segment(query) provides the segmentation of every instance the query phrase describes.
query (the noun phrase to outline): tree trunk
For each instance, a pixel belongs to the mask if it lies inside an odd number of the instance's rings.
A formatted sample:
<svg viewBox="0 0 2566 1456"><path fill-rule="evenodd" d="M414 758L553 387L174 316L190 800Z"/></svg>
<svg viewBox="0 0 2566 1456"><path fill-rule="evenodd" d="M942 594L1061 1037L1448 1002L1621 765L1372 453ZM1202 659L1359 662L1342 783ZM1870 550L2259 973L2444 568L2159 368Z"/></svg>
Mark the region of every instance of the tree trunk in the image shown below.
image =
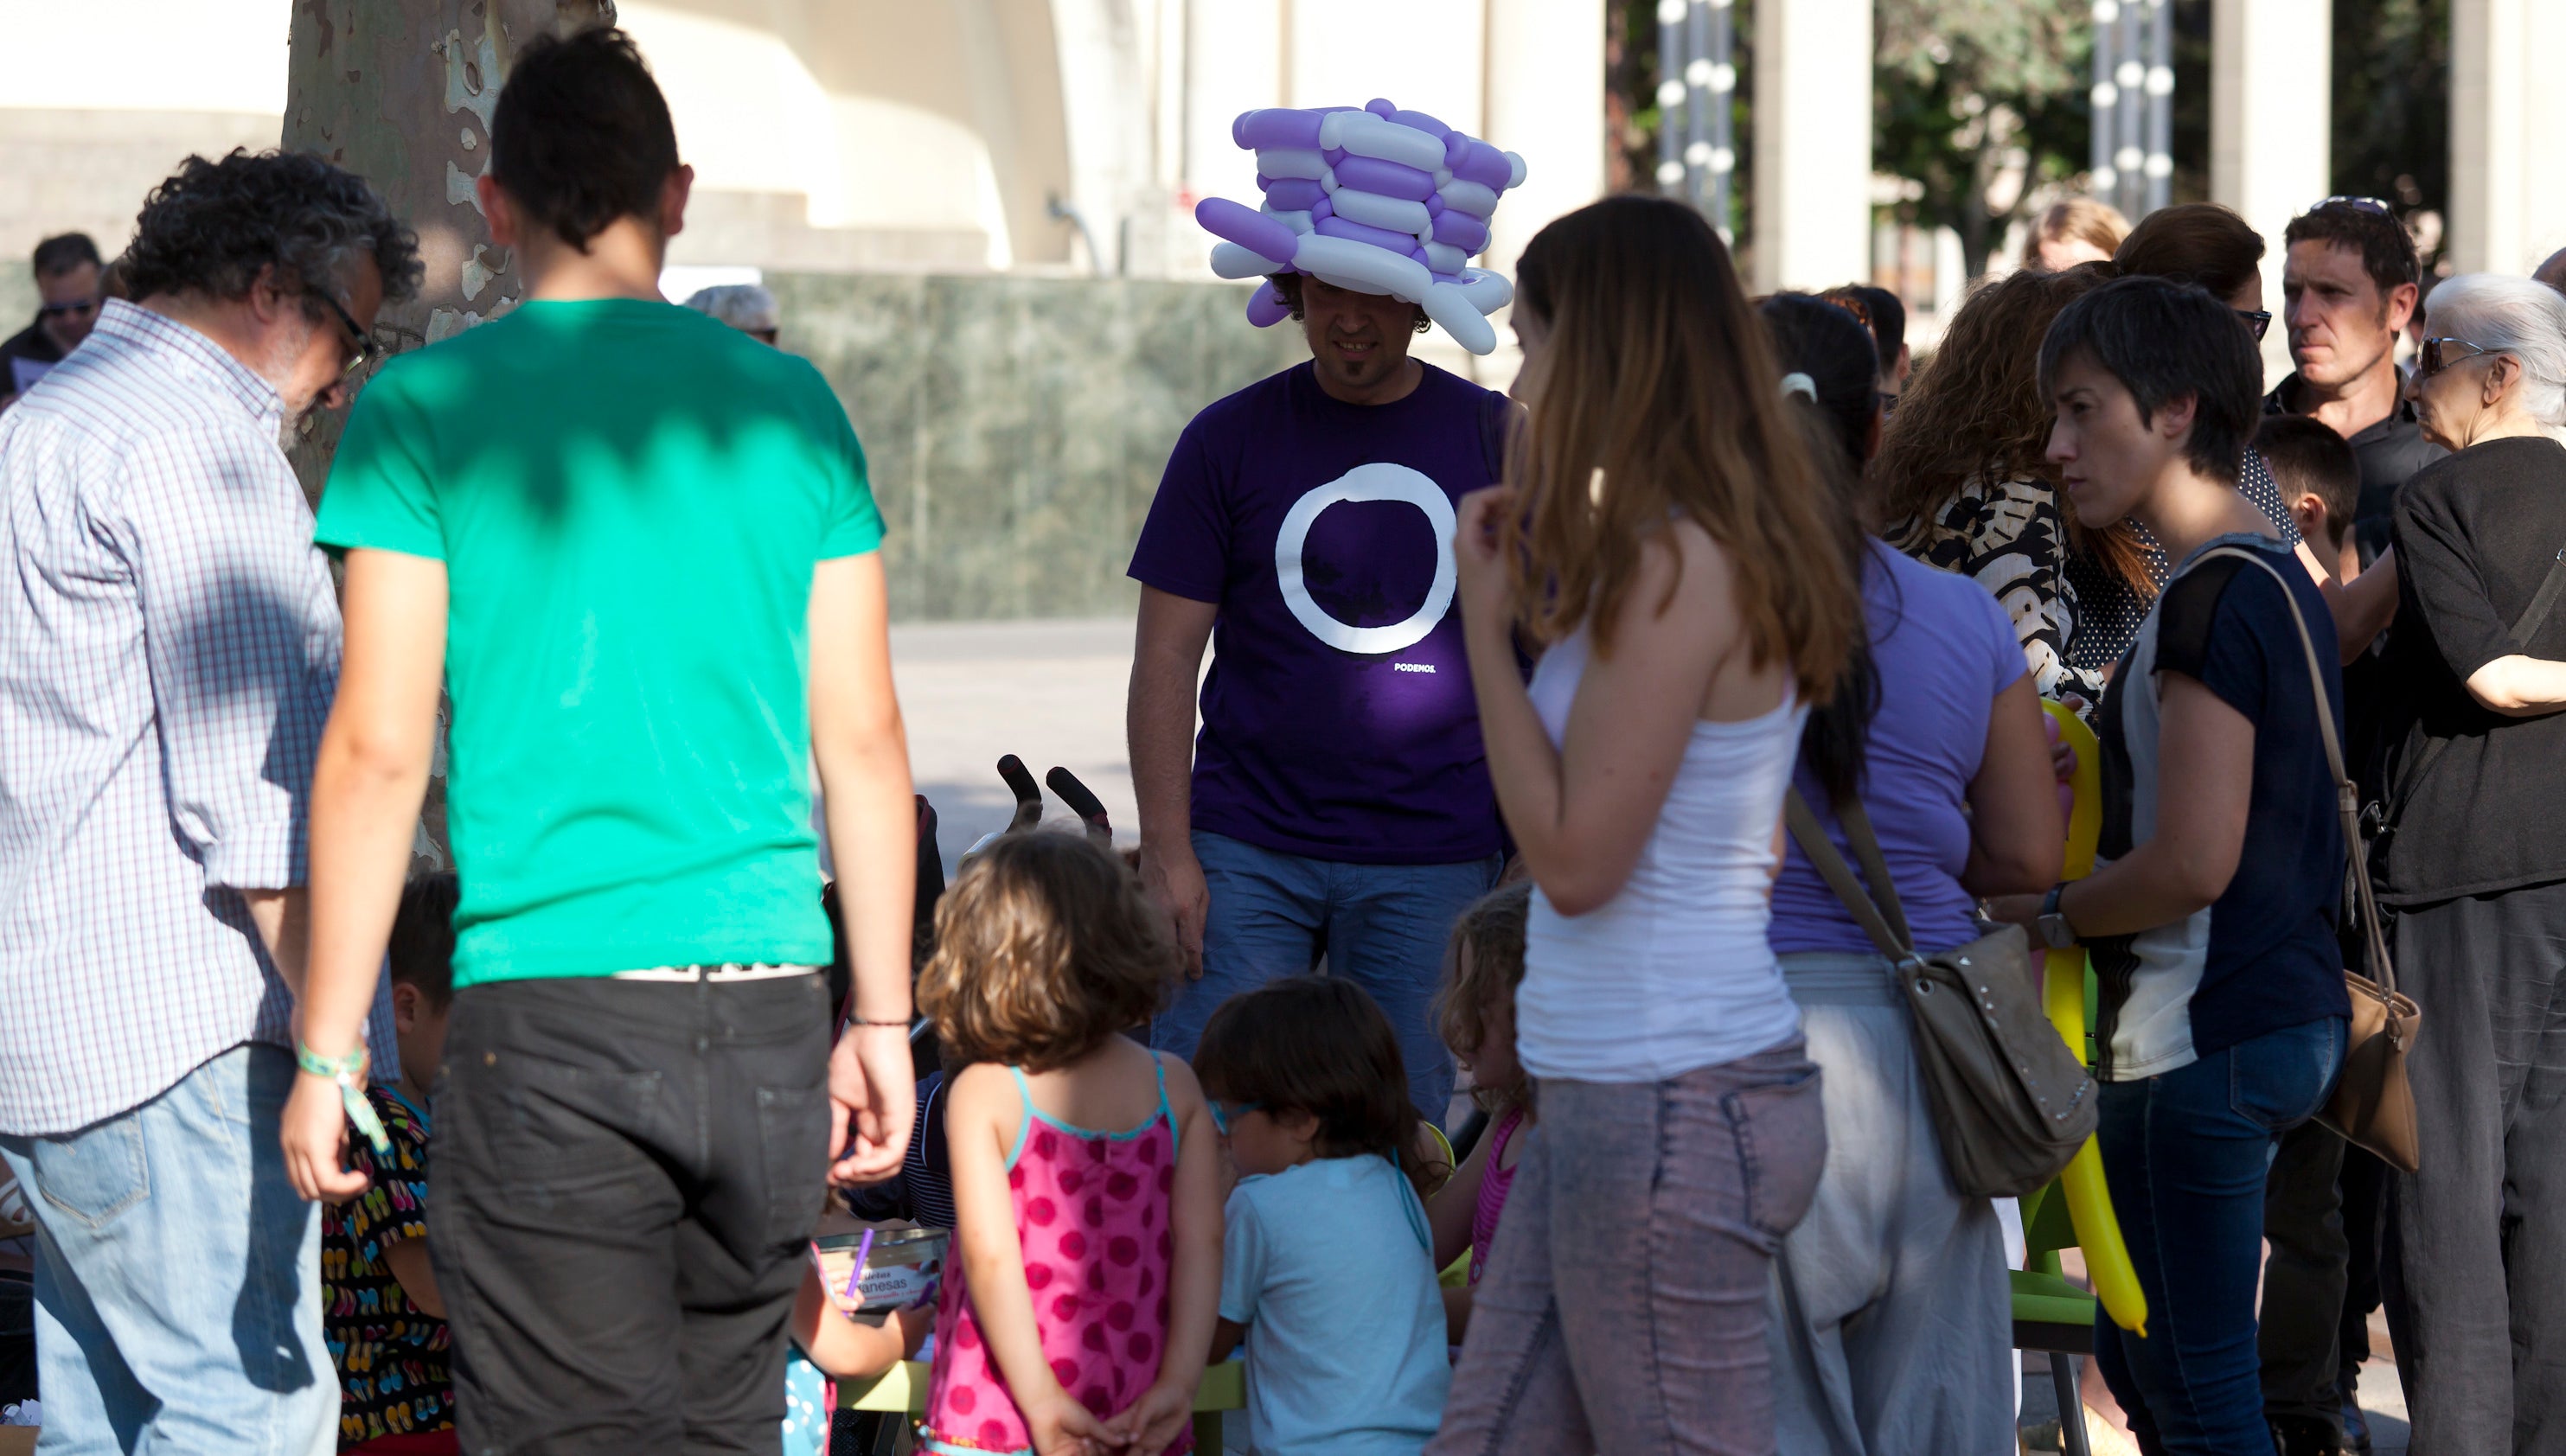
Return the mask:
<svg viewBox="0 0 2566 1456"><path fill-rule="evenodd" d="M418 234L425 274L418 299L384 311L381 332L399 349L437 341L513 308L521 292L512 257L491 243L470 184L488 165L490 118L511 58L536 34L571 32L615 19L613 0L295 0L292 16L289 86L281 146L316 153L363 176ZM294 453L307 492L316 499L344 420L318 416Z"/></svg>
<svg viewBox="0 0 2566 1456"><path fill-rule="evenodd" d="M613 0L294 0L288 93L282 148L314 152L363 176L418 235L425 276L416 300L383 310L378 331L394 351L440 340L509 310L522 294L513 258L492 244L470 184L488 165L490 119L510 61L535 35L568 33L616 19ZM448 868L443 772L444 704L440 704L439 745L413 851L413 870ZM341 414L315 414L291 453L308 496L317 502L345 420Z"/></svg>

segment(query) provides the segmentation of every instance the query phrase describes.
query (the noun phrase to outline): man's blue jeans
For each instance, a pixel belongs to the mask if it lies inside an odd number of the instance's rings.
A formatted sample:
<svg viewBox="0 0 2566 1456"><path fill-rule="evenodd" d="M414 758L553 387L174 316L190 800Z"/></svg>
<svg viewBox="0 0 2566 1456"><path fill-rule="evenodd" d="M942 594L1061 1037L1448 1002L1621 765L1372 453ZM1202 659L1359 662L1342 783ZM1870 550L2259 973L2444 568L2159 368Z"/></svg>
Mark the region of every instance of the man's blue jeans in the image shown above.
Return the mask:
<svg viewBox="0 0 2566 1456"><path fill-rule="evenodd" d="M291 1055L277 1047L244 1045L213 1058L149 1102L62 1137L0 1136L0 1154L27 1194L39 1228L35 1315L46 1456L134 1451L328 1456L337 1446L339 1383L322 1335L318 1210L298 1197L286 1176L277 1134L282 1106L296 1075Z"/></svg>
<svg viewBox="0 0 2566 1456"><path fill-rule="evenodd" d="M2121 1331L2097 1310L2097 1361L2146 1452L2181 1456L2269 1456L2273 1449L2260 1387L2256 1309L2267 1171L2278 1136L2319 1111L2332 1091L2345 1054L2346 1022L2330 1018L2265 1034L2155 1078L2102 1085L2098 1137L2112 1198L2136 1276L2149 1305L2146 1339Z"/></svg>
<svg viewBox="0 0 2566 1456"><path fill-rule="evenodd" d="M1324 952L1330 974L1357 981L1381 1005L1398 1035L1413 1101L1421 1116L1440 1124L1455 1081L1451 1061L1435 1030L1431 1010L1448 933L1461 911L1493 886L1503 864L1497 856L1457 863L1418 865L1350 863L1287 854L1197 829L1190 838L1209 889L1200 980L1181 981L1174 1004L1152 1024L1152 1046L1190 1059L1213 1009L1230 996L1285 976L1308 973Z"/></svg>

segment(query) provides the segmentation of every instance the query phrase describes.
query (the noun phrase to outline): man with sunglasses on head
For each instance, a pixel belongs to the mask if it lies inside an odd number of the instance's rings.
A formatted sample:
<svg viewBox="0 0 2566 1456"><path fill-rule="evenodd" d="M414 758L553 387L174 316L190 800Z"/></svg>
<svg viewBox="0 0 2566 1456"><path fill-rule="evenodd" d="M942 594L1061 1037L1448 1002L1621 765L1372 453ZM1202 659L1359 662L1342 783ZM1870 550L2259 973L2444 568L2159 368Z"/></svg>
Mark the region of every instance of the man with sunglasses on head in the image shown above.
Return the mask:
<svg viewBox="0 0 2566 1456"><path fill-rule="evenodd" d="M2388 205L2380 199L2336 196L2323 199L2285 228L2284 320L2295 370L2265 396L2265 414L2310 414L2352 443L2363 477L2355 529L2363 563L2370 564L2386 546L2397 492L2415 472L2447 453L2425 438L2401 392L2405 381L2395 360L2396 344L2418 306L2422 267L2414 239Z"/></svg>
<svg viewBox="0 0 2566 1456"><path fill-rule="evenodd" d="M2414 240L2387 204L2379 199L2337 196L2320 201L2285 227L2284 320L2295 369L2264 398L2264 414L2313 416L2350 442L2362 477L2353 526L2361 565L2370 568L2387 548L2397 496L2412 475L2447 452L2425 438L2403 392L2405 380L2395 359L2396 344L2418 308L2422 267ZM2282 1455L2370 1448L2355 1381L2369 1348L2368 1316L2379 1307L2386 1165L2311 1122L2283 1136L2267 1180L2265 1318L2258 1336L2266 1411ZM2379 797L2375 769L2382 712L2381 657L2373 650L2345 663L2346 745L2366 799Z"/></svg>
<svg viewBox="0 0 2566 1456"><path fill-rule="evenodd" d="M40 1229L36 1330L47 1451L171 1450L326 1456L337 1443L339 1386L322 1333L318 1210L296 1196L279 1149L280 1119L296 1077L293 1026L303 989L308 790L340 667L343 624L304 493L280 443L305 413L342 395L379 310L417 289L416 241L361 179L312 155L234 152L216 162L192 156L146 200L125 264L134 302L107 300L84 344L0 420L0 1159L23 1188ZM388 1006L371 1018L369 1041L388 1047Z"/></svg>
<svg viewBox="0 0 2566 1456"><path fill-rule="evenodd" d="M102 303L102 259L93 240L84 233L68 233L46 239L35 248L32 262L41 302L35 319L21 332L0 344L0 408L4 408L76 349L91 334Z"/></svg>

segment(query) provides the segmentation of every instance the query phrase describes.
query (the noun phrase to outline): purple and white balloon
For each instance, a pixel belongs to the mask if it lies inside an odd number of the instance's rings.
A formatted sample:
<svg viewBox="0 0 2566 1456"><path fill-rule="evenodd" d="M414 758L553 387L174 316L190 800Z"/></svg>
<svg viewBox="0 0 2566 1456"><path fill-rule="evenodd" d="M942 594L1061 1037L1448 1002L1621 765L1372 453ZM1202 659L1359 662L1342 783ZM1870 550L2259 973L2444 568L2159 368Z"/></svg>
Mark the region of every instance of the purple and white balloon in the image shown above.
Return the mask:
<svg viewBox="0 0 2566 1456"><path fill-rule="evenodd" d="M1447 126L1434 118L1376 99L1363 108L1267 109L1243 113L1232 124L1233 141L1255 153L1263 207L1255 209L1225 198L1207 198L1194 210L1198 223L1218 238L1209 261L1219 277L1238 279L1298 272L1356 291L1388 295L1416 305L1467 350L1484 356L1493 350L1496 336L1486 317L1510 302L1513 288L1504 277L1466 265L1490 244L1489 220L1502 193L1525 179L1523 158ZM1269 282L1250 299L1249 321L1264 328L1289 316Z"/></svg>

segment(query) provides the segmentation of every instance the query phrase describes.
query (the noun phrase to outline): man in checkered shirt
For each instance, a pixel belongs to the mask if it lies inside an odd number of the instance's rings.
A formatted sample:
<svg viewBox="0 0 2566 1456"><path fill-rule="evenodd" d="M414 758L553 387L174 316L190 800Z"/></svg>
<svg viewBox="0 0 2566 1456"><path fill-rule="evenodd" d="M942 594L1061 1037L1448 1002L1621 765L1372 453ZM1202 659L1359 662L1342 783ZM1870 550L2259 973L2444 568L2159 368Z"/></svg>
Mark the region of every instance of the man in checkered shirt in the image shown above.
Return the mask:
<svg viewBox="0 0 2566 1456"><path fill-rule="evenodd" d="M289 1048L304 958L305 825L310 774L338 673L342 631L329 572L311 540L312 516L279 442L315 406L336 402L375 350L367 333L381 307L416 292L416 242L360 179L313 156L235 153L215 163L192 157L148 198L126 262L135 304L109 302L89 342L0 417L0 1159L26 1189L42 1232L36 1290L39 1372L49 1451L332 1452L339 1390L320 1327L319 1217L286 1177L277 1123L297 1072Z"/></svg>

